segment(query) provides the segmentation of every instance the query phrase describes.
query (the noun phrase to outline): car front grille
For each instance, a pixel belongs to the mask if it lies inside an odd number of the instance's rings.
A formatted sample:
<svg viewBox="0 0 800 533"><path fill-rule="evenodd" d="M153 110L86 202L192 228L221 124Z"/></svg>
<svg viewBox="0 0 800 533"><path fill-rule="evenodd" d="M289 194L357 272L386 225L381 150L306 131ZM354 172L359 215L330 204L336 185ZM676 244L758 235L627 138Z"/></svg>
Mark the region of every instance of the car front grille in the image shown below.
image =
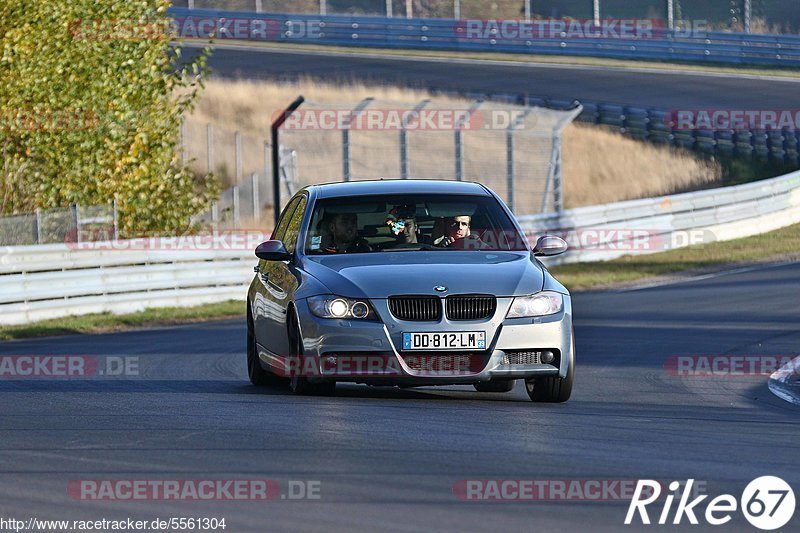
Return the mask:
<svg viewBox="0 0 800 533"><path fill-rule="evenodd" d="M536 365L543 364L542 357L543 350L507 350L503 357L503 365ZM546 350L553 353L555 359L550 364L554 366L560 366L560 352L557 350Z"/></svg>
<svg viewBox="0 0 800 533"><path fill-rule="evenodd" d="M503 365L524 365L541 364L541 351L509 351L504 354Z"/></svg>
<svg viewBox="0 0 800 533"><path fill-rule="evenodd" d="M495 312L497 303L495 296L487 296L476 295L472 296L450 296L445 299L446 305L446 314L448 319L456 321L463 320L482 320L493 316Z"/></svg>
<svg viewBox="0 0 800 533"><path fill-rule="evenodd" d="M405 296L401 297L389 297L389 309L393 316L401 320L414 321L438 321L441 317L441 307L439 298L432 296Z"/></svg>

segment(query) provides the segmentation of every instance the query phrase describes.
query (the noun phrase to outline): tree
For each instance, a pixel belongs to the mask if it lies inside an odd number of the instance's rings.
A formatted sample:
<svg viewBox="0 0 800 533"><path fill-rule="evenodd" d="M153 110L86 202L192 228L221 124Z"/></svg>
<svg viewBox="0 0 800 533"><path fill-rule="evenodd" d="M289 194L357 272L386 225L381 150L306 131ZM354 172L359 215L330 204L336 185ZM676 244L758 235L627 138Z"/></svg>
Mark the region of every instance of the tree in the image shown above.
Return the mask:
<svg viewBox="0 0 800 533"><path fill-rule="evenodd" d="M170 0L1 0L0 5L0 145L2 189L0 211L4 214L67 206L71 203L104 204L117 200L122 235L181 232L188 227L190 216L204 209L218 193L214 176L194 176L182 162L178 150L182 115L193 106L203 82L207 53L179 68L180 47L172 47L166 12Z"/></svg>

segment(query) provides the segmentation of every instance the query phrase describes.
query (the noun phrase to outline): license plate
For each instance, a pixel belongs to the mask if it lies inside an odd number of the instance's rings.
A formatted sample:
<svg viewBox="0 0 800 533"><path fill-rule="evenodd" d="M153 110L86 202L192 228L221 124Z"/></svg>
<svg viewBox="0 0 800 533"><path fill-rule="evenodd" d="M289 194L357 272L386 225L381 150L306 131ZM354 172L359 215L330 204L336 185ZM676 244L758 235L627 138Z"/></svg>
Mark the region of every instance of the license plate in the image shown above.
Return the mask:
<svg viewBox="0 0 800 533"><path fill-rule="evenodd" d="M486 332L403 332L403 350L413 351L414 350L486 350Z"/></svg>

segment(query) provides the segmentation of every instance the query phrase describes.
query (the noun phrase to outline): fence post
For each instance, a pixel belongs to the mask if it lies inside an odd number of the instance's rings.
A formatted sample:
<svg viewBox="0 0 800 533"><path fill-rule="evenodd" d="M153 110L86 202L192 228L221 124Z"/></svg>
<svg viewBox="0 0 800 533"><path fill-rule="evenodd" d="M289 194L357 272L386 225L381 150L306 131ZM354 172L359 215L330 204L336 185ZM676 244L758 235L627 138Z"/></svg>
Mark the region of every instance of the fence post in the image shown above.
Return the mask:
<svg viewBox="0 0 800 533"><path fill-rule="evenodd" d="M70 204L70 209L72 217L72 223L76 230L76 241L74 242L81 243L80 229L79 208L77 203L73 204Z"/></svg>
<svg viewBox="0 0 800 533"><path fill-rule="evenodd" d="M667 24L669 31L674 31L674 0L667 0L667 16L668 22Z"/></svg>
<svg viewBox="0 0 800 533"><path fill-rule="evenodd" d="M235 174L236 184L238 184L242 181L243 177L242 162L242 143L241 132L237 131L235 133Z"/></svg>
<svg viewBox="0 0 800 533"><path fill-rule="evenodd" d="M406 0L406 18L411 19L413 18L413 0Z"/></svg>
<svg viewBox="0 0 800 533"><path fill-rule="evenodd" d="M36 244L42 244L42 240L41 219L41 209L37 208L35 212L36 218L36 240L37 238Z"/></svg>
<svg viewBox="0 0 800 533"><path fill-rule="evenodd" d="M392 0L386 0L386 17L388 18L392 18L393 16L393 4Z"/></svg>
<svg viewBox="0 0 800 533"><path fill-rule="evenodd" d="M364 109L370 105L374 99L373 97L368 97L361 101L353 110L350 115L346 117L345 123L343 124L342 139L343 181L347 182L350 181L351 176L350 169L350 127L354 118L355 119Z"/></svg>
<svg viewBox="0 0 800 533"><path fill-rule="evenodd" d="M195 9L194 0L188 0L188 9Z"/></svg>
<svg viewBox="0 0 800 533"><path fill-rule="evenodd" d="M744 29L745 33L750 34L751 32L752 7L752 0L744 0Z"/></svg>
<svg viewBox="0 0 800 533"><path fill-rule="evenodd" d="M516 129L526 118L533 110L533 108L527 108L522 114L518 115L516 119L511 123L507 129L506 138L506 152L507 174L507 191L508 205L513 213L515 210L515 175L514 152L514 133Z"/></svg>
<svg viewBox="0 0 800 533"><path fill-rule="evenodd" d="M531 0L525 0L524 6L525 20L530 22L532 15Z"/></svg>
<svg viewBox="0 0 800 533"><path fill-rule="evenodd" d="M253 218L256 223L260 221L260 211L259 186L258 177L257 173L252 173L251 176L252 198Z"/></svg>
<svg viewBox="0 0 800 533"><path fill-rule="evenodd" d="M214 154L213 133L214 131L213 124L209 123L207 125L207 173L212 173L214 168Z"/></svg>
<svg viewBox="0 0 800 533"><path fill-rule="evenodd" d="M219 207L218 202L214 202L211 207L211 212L212 226L214 230L218 229L219 221Z"/></svg>
<svg viewBox="0 0 800 533"><path fill-rule="evenodd" d="M455 126L455 172L457 181L463 181L463 148L462 129L467 122L482 104L484 100L478 100L472 104L468 111L467 115L460 117Z"/></svg>
<svg viewBox="0 0 800 533"><path fill-rule="evenodd" d="M118 214L117 201L115 198L112 202L113 231L113 240L115 241L119 240L119 225Z"/></svg>
<svg viewBox="0 0 800 533"><path fill-rule="evenodd" d="M454 19L456 20L460 20L461 18L461 5L460 0L454 0Z"/></svg>
<svg viewBox="0 0 800 533"><path fill-rule="evenodd" d="M593 0L593 15L595 27L600 25L600 0Z"/></svg>
<svg viewBox="0 0 800 533"><path fill-rule="evenodd" d="M240 215L240 190L238 185L234 185L232 189L233 213L233 229L239 229Z"/></svg>
<svg viewBox="0 0 800 533"><path fill-rule="evenodd" d="M412 112L404 118L401 126L400 137L400 153L401 175L401 179L408 179L408 158L407 135L407 128L412 117L418 117L419 114L430 102L429 98L419 102Z"/></svg>
<svg viewBox="0 0 800 533"><path fill-rule="evenodd" d="M320 0L320 15L324 17L327 13L327 0Z"/></svg>
<svg viewBox="0 0 800 533"><path fill-rule="evenodd" d="M262 13L263 11L263 9L262 0L255 0L255 5L256 13Z"/></svg>

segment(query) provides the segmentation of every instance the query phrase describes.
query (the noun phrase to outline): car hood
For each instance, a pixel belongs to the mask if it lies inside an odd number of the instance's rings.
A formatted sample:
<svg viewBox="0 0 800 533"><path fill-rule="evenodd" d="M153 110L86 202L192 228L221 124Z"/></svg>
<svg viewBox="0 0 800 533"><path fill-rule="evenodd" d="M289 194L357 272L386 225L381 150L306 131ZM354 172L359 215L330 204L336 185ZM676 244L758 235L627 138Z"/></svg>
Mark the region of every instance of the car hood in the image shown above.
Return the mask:
<svg viewBox="0 0 800 533"><path fill-rule="evenodd" d="M347 297L386 298L393 295L412 294L439 294L433 288L440 285L447 287L447 292L441 294L493 294L497 296L516 296L534 293L542 290L544 277L542 268L529 252L428 251L414 251L318 256L307 256L303 265L306 271L325 285L332 293Z"/></svg>

